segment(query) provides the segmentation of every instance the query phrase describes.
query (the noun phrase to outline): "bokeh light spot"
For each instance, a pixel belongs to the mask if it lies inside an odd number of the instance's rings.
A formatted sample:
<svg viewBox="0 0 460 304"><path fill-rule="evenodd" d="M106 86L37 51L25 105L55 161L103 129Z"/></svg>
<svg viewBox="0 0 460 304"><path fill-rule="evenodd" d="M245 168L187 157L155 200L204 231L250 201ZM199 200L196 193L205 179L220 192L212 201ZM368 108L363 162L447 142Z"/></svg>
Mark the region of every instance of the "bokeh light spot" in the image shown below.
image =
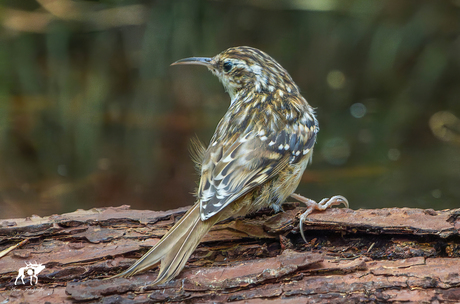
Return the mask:
<svg viewBox="0 0 460 304"><path fill-rule="evenodd" d="M333 70L329 72L326 79L329 86L333 89L340 89L344 87L345 85L346 78L343 72L342 72L338 70Z"/></svg>
<svg viewBox="0 0 460 304"><path fill-rule="evenodd" d="M360 118L364 117L367 111L367 109L365 105L361 103L354 103L350 108L350 112L352 116L356 118Z"/></svg>
<svg viewBox="0 0 460 304"><path fill-rule="evenodd" d="M442 191L439 189L435 189L431 191L431 195L435 198L441 198L442 194Z"/></svg>
<svg viewBox="0 0 460 304"><path fill-rule="evenodd" d="M388 154L388 158L393 161L397 161L400 158L401 154L399 150L395 148L391 148L393 149L389 149Z"/></svg>
<svg viewBox="0 0 460 304"><path fill-rule="evenodd" d="M322 154L325 159L331 164L336 165L341 165L346 163L350 155L351 151L348 141L342 138L337 137L333 138L327 140L322 150Z"/></svg>
<svg viewBox="0 0 460 304"><path fill-rule="evenodd" d="M68 172L66 165L60 164L62 165L59 165L57 169L57 173L62 176L67 176Z"/></svg>

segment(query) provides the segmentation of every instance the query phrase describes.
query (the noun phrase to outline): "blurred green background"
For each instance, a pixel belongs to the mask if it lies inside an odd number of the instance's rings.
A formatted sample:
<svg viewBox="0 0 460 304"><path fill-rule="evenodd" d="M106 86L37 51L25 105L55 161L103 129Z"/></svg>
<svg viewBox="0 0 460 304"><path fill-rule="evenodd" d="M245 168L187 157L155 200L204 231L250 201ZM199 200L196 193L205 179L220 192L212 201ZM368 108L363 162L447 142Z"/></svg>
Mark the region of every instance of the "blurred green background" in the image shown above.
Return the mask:
<svg viewBox="0 0 460 304"><path fill-rule="evenodd" d="M288 70L309 102L316 108L321 127L312 164L307 171L298 190L301 194L317 200L340 193L349 199L351 208L377 208L399 206L441 209L460 206L460 1L283 0L209 1L135 1L5 0L0 5L0 218L20 217L68 212L77 209L128 204L135 208L160 210L193 204L194 200L191 194L198 178L188 154L188 140L196 134L207 144L217 124L229 105L229 98L216 78L203 67L169 67L175 60L192 56L213 56L231 46L247 45L263 49Z"/></svg>

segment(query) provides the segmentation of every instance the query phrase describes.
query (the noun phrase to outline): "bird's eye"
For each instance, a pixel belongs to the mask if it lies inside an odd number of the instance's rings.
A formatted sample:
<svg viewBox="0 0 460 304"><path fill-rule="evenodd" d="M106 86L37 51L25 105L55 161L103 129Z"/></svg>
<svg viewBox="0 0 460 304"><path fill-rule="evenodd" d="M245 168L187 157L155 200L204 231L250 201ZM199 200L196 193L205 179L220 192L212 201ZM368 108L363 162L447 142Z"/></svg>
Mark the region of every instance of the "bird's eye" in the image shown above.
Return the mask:
<svg viewBox="0 0 460 304"><path fill-rule="evenodd" d="M223 68L224 72L228 73L232 68L233 66L232 62L228 61L227 61L223 63Z"/></svg>

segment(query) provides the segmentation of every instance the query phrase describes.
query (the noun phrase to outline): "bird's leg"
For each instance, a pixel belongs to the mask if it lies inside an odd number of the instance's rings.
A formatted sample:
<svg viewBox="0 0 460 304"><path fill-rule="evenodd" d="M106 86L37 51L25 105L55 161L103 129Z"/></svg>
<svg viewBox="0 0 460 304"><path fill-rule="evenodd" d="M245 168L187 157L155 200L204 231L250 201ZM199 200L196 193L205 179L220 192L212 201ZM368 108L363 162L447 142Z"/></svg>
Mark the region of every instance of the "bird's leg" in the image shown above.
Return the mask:
<svg viewBox="0 0 460 304"><path fill-rule="evenodd" d="M314 210L323 211L335 205L344 204L347 209L349 206L348 200L344 197L339 195L334 196L330 198L326 198L322 199L319 203L311 199L305 197L299 194L293 193L291 197L303 203L308 207L306 211L300 216L300 222L299 226L301 235L304 241L307 242L304 234L303 227L303 223L309 214L311 214Z"/></svg>

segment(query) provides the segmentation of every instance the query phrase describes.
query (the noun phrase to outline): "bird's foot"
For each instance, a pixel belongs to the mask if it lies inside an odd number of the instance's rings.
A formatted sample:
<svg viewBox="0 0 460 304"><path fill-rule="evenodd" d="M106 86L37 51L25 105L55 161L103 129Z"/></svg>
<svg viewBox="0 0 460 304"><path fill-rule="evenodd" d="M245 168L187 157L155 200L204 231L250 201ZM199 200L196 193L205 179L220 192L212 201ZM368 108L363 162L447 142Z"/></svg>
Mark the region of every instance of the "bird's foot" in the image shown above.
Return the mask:
<svg viewBox="0 0 460 304"><path fill-rule="evenodd" d="M303 203L308 207L306 211L300 216L300 222L299 226L301 235L304 241L307 242L304 233L303 226L303 222L306 220L307 216L313 212L313 210L323 211L335 205L343 204L347 209L349 206L348 200L344 197L339 195L334 196L330 198L326 198L322 199L319 203L311 199L305 197L299 194L293 193L291 197Z"/></svg>

